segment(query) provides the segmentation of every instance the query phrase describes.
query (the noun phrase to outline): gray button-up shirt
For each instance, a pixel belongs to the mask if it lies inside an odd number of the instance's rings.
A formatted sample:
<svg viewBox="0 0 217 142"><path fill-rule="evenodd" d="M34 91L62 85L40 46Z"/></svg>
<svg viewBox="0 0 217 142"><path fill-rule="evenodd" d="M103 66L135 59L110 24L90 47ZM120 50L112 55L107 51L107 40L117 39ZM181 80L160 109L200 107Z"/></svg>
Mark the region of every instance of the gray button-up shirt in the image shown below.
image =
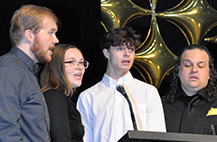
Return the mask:
<svg viewBox="0 0 217 142"><path fill-rule="evenodd" d="M33 142L49 142L50 140L49 132L50 126L50 121L48 112L44 97L36 78L35 73L35 65L32 59L21 50L17 47L13 47L10 52L4 55L0 59L0 142L12 142L16 141Z"/></svg>

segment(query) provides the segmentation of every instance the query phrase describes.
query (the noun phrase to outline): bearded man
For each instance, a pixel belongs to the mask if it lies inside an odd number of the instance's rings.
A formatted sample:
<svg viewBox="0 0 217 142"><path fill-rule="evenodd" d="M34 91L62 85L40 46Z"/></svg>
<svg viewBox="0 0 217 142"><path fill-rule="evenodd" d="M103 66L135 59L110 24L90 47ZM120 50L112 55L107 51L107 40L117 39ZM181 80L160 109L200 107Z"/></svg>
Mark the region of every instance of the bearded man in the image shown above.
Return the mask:
<svg viewBox="0 0 217 142"><path fill-rule="evenodd" d="M0 141L4 142L21 141L32 141L49 142L50 138L49 134L50 124L49 116L44 97L37 80L37 63L45 63L51 61L52 50L59 41L56 36L59 20L51 10L44 7L33 5L26 5L15 11L11 20L10 35L12 47L11 50L0 58L0 129Z"/></svg>

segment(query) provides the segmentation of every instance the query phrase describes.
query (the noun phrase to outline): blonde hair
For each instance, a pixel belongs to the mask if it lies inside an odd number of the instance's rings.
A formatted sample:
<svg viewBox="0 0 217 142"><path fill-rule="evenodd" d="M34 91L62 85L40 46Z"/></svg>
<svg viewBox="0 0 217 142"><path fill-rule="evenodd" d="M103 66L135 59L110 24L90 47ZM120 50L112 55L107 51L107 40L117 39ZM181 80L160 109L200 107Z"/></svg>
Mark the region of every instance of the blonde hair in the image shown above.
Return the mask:
<svg viewBox="0 0 217 142"><path fill-rule="evenodd" d="M18 46L23 38L24 34L25 31L29 29L30 30L32 30L35 35L39 30L43 28L43 22L44 18L49 17L53 18L58 26L60 25L60 21L59 20L53 12L49 9L45 7L34 5L26 5L24 6L23 6L19 9L15 11L11 20L10 34L11 42L12 46Z"/></svg>

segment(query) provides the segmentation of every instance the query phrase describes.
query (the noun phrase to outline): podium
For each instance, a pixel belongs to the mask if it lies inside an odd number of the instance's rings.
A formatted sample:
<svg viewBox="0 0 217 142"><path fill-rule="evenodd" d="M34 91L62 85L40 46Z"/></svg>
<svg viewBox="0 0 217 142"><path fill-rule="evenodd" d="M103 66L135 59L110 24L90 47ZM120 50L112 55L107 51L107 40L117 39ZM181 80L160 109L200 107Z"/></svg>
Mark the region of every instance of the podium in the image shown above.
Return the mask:
<svg viewBox="0 0 217 142"><path fill-rule="evenodd" d="M217 142L217 135L211 135L195 134L181 133L177 133L167 132L169 133L163 132L159 132L141 131L133 131L129 130L118 142Z"/></svg>

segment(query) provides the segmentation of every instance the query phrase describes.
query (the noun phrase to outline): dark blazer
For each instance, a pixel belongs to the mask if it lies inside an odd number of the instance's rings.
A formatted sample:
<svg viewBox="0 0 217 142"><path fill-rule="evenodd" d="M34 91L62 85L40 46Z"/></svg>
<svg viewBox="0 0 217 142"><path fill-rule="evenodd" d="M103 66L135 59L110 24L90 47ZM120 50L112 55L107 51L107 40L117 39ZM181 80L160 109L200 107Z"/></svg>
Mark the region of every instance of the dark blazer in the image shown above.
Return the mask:
<svg viewBox="0 0 217 142"><path fill-rule="evenodd" d="M47 104L50 117L51 137L51 141L54 142L83 142L84 128L81 121L81 117L75 105L70 98L65 96L60 90L56 89L47 90L44 94Z"/></svg>

